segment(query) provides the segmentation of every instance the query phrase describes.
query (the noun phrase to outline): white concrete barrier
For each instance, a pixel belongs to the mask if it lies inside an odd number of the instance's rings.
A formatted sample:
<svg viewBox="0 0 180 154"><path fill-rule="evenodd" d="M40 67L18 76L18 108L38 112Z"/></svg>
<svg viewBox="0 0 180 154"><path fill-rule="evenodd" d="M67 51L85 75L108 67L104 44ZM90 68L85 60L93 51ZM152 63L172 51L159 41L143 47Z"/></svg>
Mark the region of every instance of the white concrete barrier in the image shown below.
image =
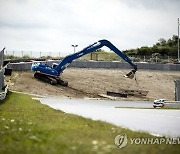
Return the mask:
<svg viewBox="0 0 180 154"><path fill-rule="evenodd" d="M70 65L70 67L85 68L114 68L119 69L117 68L126 69L131 69L132 67L126 62L115 62L97 61L82 61L74 60ZM180 71L180 64L167 64L149 63L137 63L137 69L154 70L171 71ZM31 68L32 62L28 62L26 63L11 63L10 65L13 69L14 70L19 71L30 70ZM52 61L44 62L51 66L53 62L58 63L60 62L56 60L57 61Z"/></svg>

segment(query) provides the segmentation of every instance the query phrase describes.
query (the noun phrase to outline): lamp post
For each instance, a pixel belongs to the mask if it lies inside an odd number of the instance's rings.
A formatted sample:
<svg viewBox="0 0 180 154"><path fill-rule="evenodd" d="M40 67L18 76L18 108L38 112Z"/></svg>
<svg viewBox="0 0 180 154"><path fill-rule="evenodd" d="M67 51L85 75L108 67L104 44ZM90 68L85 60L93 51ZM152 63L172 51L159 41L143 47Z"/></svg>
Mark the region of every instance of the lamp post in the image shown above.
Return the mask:
<svg viewBox="0 0 180 154"><path fill-rule="evenodd" d="M180 58L179 47L179 24L180 26L179 21L179 17L178 20L178 62L180 62Z"/></svg>
<svg viewBox="0 0 180 154"><path fill-rule="evenodd" d="M75 48L79 46L77 45L72 45L72 46L74 49L74 54L75 52Z"/></svg>

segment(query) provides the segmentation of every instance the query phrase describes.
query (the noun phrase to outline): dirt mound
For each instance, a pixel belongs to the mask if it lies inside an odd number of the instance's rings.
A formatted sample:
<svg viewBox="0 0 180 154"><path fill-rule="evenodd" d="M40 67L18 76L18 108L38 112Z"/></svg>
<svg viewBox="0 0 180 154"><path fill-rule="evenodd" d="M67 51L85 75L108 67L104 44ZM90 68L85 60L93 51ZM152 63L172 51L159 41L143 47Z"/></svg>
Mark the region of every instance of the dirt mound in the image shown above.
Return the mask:
<svg viewBox="0 0 180 154"><path fill-rule="evenodd" d="M170 100L174 100L174 93L175 87L174 80L180 78L180 72L173 72L151 71L141 71L143 70L138 71L136 75L137 81L129 79L122 77L130 70L106 69L85 69L73 68L69 68L62 74L61 78L69 82L69 87L63 87L59 85L52 86L52 85L45 83L34 78L33 75L34 73L30 71L24 72L13 72L12 76L6 78L6 82L9 86L9 89L24 92L41 95L52 96L61 96L77 98L92 97L97 98L99 94L106 94L107 91L112 91L117 92L121 89L136 90L145 90L150 91L146 97L136 97L132 96L127 98L118 98L125 100L153 100L159 98L166 98Z"/></svg>

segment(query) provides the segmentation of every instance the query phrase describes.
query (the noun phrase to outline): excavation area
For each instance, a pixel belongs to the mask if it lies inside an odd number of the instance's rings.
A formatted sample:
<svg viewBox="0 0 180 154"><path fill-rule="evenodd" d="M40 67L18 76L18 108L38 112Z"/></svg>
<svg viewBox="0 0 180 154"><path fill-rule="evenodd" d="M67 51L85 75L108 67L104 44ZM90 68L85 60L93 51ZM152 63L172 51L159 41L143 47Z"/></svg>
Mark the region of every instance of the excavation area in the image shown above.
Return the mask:
<svg viewBox="0 0 180 154"><path fill-rule="evenodd" d="M152 101L159 98L165 98L169 100L174 100L174 96L175 86L174 80L179 79L180 77L180 72L151 71L138 70L136 74L136 79L128 79L123 76L131 70L119 69L100 69L78 68L67 68L61 76L62 80L68 81L68 87L64 87L60 85L51 85L42 81L38 80L34 78L34 72L30 71L24 71L22 72L18 71L14 71L11 77L6 77L6 82L10 90L46 96L66 97L73 98L90 98L109 99L109 97L106 97L108 91L117 93L123 90L136 91L146 91L148 92L146 96L136 95L128 95L127 98L123 97L115 97L115 100Z"/></svg>

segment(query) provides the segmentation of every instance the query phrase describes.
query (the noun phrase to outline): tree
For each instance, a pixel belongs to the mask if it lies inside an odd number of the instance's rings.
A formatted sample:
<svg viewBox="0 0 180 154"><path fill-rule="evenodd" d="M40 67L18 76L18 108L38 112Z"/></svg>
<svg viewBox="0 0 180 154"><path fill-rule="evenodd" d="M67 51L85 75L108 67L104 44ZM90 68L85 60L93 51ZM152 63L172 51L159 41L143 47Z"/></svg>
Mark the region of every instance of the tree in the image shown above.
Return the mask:
<svg viewBox="0 0 180 154"><path fill-rule="evenodd" d="M166 40L163 38L161 38L157 41L159 41L160 45L165 46L166 44Z"/></svg>
<svg viewBox="0 0 180 154"><path fill-rule="evenodd" d="M146 46L140 48L138 48L137 53L139 55L151 55L151 48L150 48Z"/></svg>
<svg viewBox="0 0 180 154"><path fill-rule="evenodd" d="M140 48L127 50L125 51L124 52L129 55L152 55L154 53L158 53L164 56L164 55L173 56L177 56L177 48L178 40L178 36L174 35L173 35L171 39L170 37L167 41L163 38L161 38L152 46L154 47L149 47L145 46Z"/></svg>

